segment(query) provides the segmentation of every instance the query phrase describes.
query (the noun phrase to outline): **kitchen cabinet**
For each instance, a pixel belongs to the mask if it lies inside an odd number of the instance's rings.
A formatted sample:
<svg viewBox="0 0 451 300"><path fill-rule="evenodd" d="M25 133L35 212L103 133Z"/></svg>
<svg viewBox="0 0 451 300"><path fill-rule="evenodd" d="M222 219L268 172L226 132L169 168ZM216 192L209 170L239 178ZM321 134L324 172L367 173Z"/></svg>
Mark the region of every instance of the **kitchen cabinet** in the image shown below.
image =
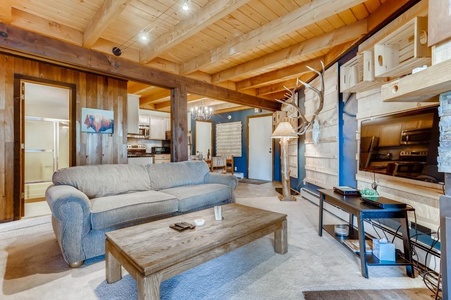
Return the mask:
<svg viewBox="0 0 451 300"><path fill-rule="evenodd" d="M138 127L139 121L139 95L129 94L128 93L127 104L127 121L128 133L137 134L139 133L139 125Z"/></svg>
<svg viewBox="0 0 451 300"><path fill-rule="evenodd" d="M170 163L170 154L155 154L154 158L154 162L155 164L166 163Z"/></svg>
<svg viewBox="0 0 451 300"><path fill-rule="evenodd" d="M158 140L163 140L167 139L165 134L167 129L167 118L159 117L152 117L154 116L150 117L150 134L149 138L151 139Z"/></svg>
<svg viewBox="0 0 451 300"><path fill-rule="evenodd" d="M149 126L150 122L149 116L144 116L140 115L139 118L139 125Z"/></svg>
<svg viewBox="0 0 451 300"><path fill-rule="evenodd" d="M153 164L154 162L154 158L152 157L142 156L144 157L129 157L128 160L128 164L133 164L144 165Z"/></svg>
<svg viewBox="0 0 451 300"><path fill-rule="evenodd" d="M169 118L165 118L166 120L166 131L170 131L171 129L171 119Z"/></svg>

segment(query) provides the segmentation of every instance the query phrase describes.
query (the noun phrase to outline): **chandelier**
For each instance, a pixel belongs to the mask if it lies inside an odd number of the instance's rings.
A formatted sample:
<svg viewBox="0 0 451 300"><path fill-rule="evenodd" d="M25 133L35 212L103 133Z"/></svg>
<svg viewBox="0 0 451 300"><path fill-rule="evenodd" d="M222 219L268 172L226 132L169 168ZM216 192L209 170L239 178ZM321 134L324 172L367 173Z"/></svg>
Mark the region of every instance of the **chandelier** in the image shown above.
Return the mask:
<svg viewBox="0 0 451 300"><path fill-rule="evenodd" d="M191 108L191 113L192 119L197 120L210 120L213 109L207 106L201 106L199 107Z"/></svg>

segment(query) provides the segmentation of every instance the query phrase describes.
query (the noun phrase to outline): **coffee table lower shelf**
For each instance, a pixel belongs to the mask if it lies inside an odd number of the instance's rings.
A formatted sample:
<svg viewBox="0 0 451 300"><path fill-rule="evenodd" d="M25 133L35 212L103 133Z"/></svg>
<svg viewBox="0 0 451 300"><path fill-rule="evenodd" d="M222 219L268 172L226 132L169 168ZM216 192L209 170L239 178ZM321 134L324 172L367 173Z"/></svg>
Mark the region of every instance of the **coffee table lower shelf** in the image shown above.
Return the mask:
<svg viewBox="0 0 451 300"><path fill-rule="evenodd" d="M369 266L395 266L393 265L403 266L412 265L412 263L402 257L397 253L396 254L395 261L380 260L370 252L371 253L366 253L365 259L365 263ZM359 239L359 231L355 228L350 228L349 235L345 237L337 235L335 233L334 225L323 225L323 229L350 251L355 253L356 255L360 257L360 252L356 252L349 248L343 241L350 239L357 240ZM368 237L366 237L366 240L372 240Z"/></svg>

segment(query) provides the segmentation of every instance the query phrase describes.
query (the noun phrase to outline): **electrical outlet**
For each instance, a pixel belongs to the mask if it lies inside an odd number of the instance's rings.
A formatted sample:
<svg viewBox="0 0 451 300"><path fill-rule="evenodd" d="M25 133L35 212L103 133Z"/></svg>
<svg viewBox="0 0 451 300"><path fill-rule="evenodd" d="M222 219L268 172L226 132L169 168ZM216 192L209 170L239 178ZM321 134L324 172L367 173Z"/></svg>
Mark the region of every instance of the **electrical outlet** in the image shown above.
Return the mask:
<svg viewBox="0 0 451 300"><path fill-rule="evenodd" d="M237 171L237 167L234 167L234 171Z"/></svg>

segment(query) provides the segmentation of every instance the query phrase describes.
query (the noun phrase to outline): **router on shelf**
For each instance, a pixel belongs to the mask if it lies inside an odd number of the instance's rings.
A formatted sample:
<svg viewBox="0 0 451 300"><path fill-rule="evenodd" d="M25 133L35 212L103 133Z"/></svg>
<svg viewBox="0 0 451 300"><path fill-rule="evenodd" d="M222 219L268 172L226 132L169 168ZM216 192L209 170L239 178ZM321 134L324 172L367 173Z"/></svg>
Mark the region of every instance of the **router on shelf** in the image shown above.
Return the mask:
<svg viewBox="0 0 451 300"><path fill-rule="evenodd" d="M338 186L333 188L334 192L336 192L343 195L348 195L352 196L353 195L357 196L360 195L360 194L359 190L348 186Z"/></svg>

